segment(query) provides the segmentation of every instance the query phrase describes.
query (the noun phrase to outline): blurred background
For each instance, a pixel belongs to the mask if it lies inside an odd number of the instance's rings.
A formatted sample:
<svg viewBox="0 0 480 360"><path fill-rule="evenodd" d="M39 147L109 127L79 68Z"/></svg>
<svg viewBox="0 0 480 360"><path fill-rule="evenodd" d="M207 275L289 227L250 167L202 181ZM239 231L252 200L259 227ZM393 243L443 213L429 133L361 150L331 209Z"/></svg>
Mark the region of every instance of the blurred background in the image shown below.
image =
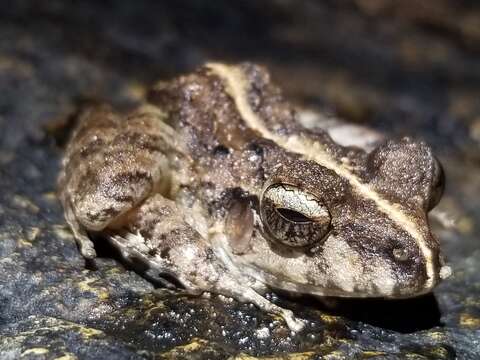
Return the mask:
<svg viewBox="0 0 480 360"><path fill-rule="evenodd" d="M378 354L402 358L408 351L424 358L480 358L480 201L480 3L472 0L424 0L420 1L360 0L169 1L16 1L0 2L0 188L0 308L0 352L21 355L34 345L48 350L40 356L60 356L62 347L78 357L80 349L95 349L103 356L150 356L162 354L200 337L206 342L196 342L199 356L236 356L243 351L253 354L296 353L328 354L338 351L348 358L374 349ZM166 300L168 311L204 311L202 316L180 325L171 318L167 332L164 312L140 323L141 314L159 305L147 295L151 286L135 275L120 268L113 260L104 260L96 271L86 270L62 219L62 212L55 198L55 183L62 151L60 144L72 117L85 102L107 102L123 109L142 102L147 88L157 81L189 71L210 60L231 62L252 61L266 65L285 93L297 106L339 117L354 123L370 126L391 136L409 135L428 141L444 164L448 190L438 209L456 224L452 229L434 225L456 275L435 290L435 313L425 320L426 328L406 323L423 311L428 313L431 301L388 306L379 318L368 314L358 317L353 310L326 321L315 308L304 315L313 319L311 333L293 336L280 333L267 340L254 335L259 323L246 321L243 316L259 316L254 308L220 304L227 319L206 335L205 317L211 323L209 304L173 298ZM74 338L87 325L98 332L99 342L92 345L89 337ZM42 337L17 337L40 326L53 331ZM71 336L59 339L54 327L71 330ZM119 321L127 310L138 315ZM401 345L386 345L394 339ZM397 320L392 314L400 308Z"/></svg>

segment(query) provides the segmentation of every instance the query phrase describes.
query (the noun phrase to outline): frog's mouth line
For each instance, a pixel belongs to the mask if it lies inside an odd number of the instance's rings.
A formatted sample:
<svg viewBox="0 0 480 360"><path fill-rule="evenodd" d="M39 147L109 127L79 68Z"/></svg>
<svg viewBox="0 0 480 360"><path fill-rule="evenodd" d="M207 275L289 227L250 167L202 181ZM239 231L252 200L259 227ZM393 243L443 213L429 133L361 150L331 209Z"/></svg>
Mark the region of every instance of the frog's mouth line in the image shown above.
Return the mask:
<svg viewBox="0 0 480 360"><path fill-rule="evenodd" d="M389 293L375 293L356 290L349 292L341 289L332 283L324 287L293 282L285 279L279 280L271 274L265 272L258 267L247 264L243 264L242 271L250 276L263 283L270 288L295 293L325 297L354 298L375 298L402 299L413 298L430 292L429 289L421 289L420 291L409 294L400 294L395 288Z"/></svg>

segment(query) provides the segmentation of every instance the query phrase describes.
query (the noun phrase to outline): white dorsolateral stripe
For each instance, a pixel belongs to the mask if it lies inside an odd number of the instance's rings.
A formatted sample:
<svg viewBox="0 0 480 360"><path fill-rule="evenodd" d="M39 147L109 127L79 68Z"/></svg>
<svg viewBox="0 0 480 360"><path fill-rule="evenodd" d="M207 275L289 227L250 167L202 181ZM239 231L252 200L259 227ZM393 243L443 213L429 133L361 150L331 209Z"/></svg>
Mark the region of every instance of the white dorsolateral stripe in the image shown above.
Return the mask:
<svg viewBox="0 0 480 360"><path fill-rule="evenodd" d="M399 204L394 204L383 198L366 184L362 183L352 172L329 155L321 144L298 136L283 137L273 133L265 126L263 122L254 112L248 102L246 94L248 85L241 70L237 67L216 63L211 63L206 66L215 74L225 81L226 89L233 99L240 114L248 126L260 133L265 138L273 141L290 152L301 154L307 160L312 160L336 173L340 176L348 180L352 187L358 194L375 202L378 206L379 210L383 212L415 239L425 259L427 279L424 286L426 290L432 288L434 284L434 276L433 257L431 249L427 245L424 236L418 229L414 221L406 215Z"/></svg>

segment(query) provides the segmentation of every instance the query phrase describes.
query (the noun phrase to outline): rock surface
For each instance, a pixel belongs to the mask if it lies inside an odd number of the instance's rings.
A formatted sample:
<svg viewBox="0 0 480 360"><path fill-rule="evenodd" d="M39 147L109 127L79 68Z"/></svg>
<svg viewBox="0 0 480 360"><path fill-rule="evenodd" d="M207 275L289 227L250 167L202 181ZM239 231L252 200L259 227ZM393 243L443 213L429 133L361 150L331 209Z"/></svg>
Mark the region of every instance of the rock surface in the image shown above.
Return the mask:
<svg viewBox="0 0 480 360"><path fill-rule="evenodd" d="M480 157L480 61L480 7L471 1L423 1L421 6L389 0L363 1L248 1L220 4L182 0L173 2L55 1L41 2L21 0L0 5L0 270L0 359L106 359L199 358L210 359L264 357L346 359L475 359L480 358ZM313 299L289 299L272 294L273 299L309 321L304 331L292 335L281 321L250 306L217 296L193 298L154 289L151 284L107 255L95 264L86 264L79 254L55 196L55 183L62 151L61 144L69 117L86 101L106 101L125 108L141 100L146 88L154 82L187 71L209 59L236 61L249 60L266 63L289 96L315 111L330 111L354 122L367 124L394 135L410 134L426 139L435 148L446 169L448 185L440 210L457 220L457 227L436 229L455 274L427 297L401 301L343 301L335 309L328 309Z"/></svg>

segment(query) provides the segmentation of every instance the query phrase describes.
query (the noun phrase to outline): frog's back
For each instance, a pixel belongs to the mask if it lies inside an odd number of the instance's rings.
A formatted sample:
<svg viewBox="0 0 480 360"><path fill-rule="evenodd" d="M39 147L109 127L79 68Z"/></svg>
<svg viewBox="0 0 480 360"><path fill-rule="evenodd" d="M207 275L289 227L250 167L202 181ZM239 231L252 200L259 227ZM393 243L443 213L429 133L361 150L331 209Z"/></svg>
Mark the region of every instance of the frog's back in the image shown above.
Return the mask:
<svg viewBox="0 0 480 360"><path fill-rule="evenodd" d="M177 136L183 140L190 155L196 163L200 181L212 183L225 188L241 187L257 195L262 188L265 180L277 166L298 159L298 155L282 147L274 140L264 136L265 132L284 136L297 135L314 138L340 156L343 152L322 129L309 130L302 125L295 110L283 96L279 88L271 83L270 74L261 66L249 63L245 63L237 65L208 64L191 74L185 75L168 82L160 82L149 92L148 101L166 113L166 122L175 129ZM258 127L252 117L259 120L266 131Z"/></svg>

